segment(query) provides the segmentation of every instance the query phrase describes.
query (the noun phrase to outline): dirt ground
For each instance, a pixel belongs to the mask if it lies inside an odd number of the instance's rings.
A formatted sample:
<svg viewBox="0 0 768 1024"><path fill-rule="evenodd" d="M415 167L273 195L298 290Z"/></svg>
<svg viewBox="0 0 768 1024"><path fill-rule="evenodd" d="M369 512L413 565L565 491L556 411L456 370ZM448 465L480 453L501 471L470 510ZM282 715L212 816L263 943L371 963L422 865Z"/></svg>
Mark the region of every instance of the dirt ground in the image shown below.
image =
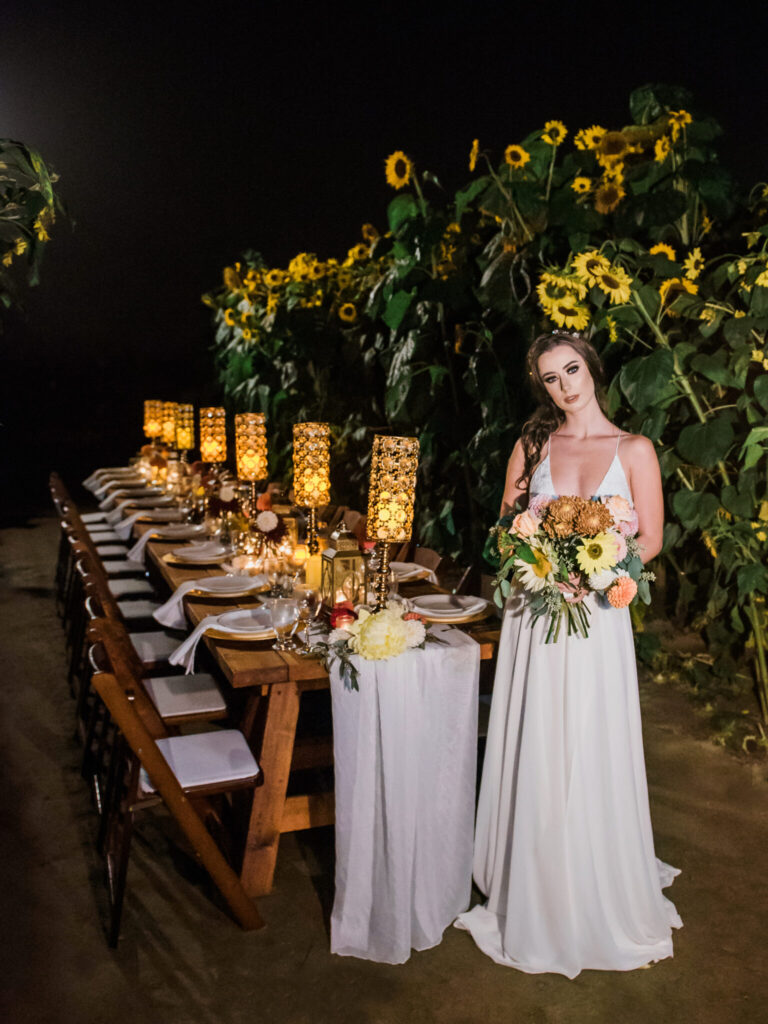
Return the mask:
<svg viewBox="0 0 768 1024"><path fill-rule="evenodd" d="M689 701L670 687L649 683L642 688L646 754L657 854L683 871L668 893L683 918L684 928L674 934L675 956L646 970L624 973L584 972L573 982L556 975L529 976L494 964L478 951L467 934L450 928L438 948L413 955L407 965L390 967L329 954L328 920L332 898L333 833L327 828L283 838L274 894L259 902L268 926L259 933L243 934L209 899L204 881L170 850L164 818L150 819L134 842L120 947L110 951L104 939L105 908L100 863L93 848L94 817L78 768L79 750L73 738L73 710L65 680L62 632L54 610L51 585L58 529L52 517L0 532L0 666L0 865L0 946L3 963L0 1018L10 1024L239 1024L243 1022L386 1024L450 1022L491 1024L725 1022L766 1022L765 918L768 905L768 767L744 762L701 739Z"/></svg>

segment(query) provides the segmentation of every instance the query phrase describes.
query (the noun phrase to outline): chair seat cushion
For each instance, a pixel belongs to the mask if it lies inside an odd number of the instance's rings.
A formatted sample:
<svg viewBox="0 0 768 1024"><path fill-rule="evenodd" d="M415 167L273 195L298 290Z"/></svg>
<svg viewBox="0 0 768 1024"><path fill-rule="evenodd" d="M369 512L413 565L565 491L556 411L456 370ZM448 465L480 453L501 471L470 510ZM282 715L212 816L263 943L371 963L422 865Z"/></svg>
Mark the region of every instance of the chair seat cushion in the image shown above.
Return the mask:
<svg viewBox="0 0 768 1024"><path fill-rule="evenodd" d="M151 618L156 610L161 606L159 602L146 599L140 599L132 600L130 599L117 602L119 610L125 620L130 621L141 619Z"/></svg>
<svg viewBox="0 0 768 1024"><path fill-rule="evenodd" d="M152 586L146 579L130 579L112 579L108 581L108 587L113 596L117 598L124 597L131 595L148 595L154 593Z"/></svg>
<svg viewBox="0 0 768 1024"><path fill-rule="evenodd" d="M96 549L97 553L101 556L119 556L126 557L128 548L125 545L117 544L97 544Z"/></svg>
<svg viewBox="0 0 768 1024"><path fill-rule="evenodd" d="M92 524L103 523L105 519L105 514L102 510L97 512L85 513L81 514L80 518L84 524Z"/></svg>
<svg viewBox="0 0 768 1024"><path fill-rule="evenodd" d="M144 665L150 665L167 660L171 653L178 648L181 641L159 630L148 632L129 632L129 638L139 658Z"/></svg>
<svg viewBox="0 0 768 1024"><path fill-rule="evenodd" d="M161 717L167 719L190 715L216 714L226 712L226 703L213 677L206 673L196 673L189 675L181 675L149 678L144 680L144 686Z"/></svg>
<svg viewBox="0 0 768 1024"><path fill-rule="evenodd" d="M125 558L121 560L106 560L102 562L103 567L107 575L114 575L133 574L138 573L142 575L145 573L145 568L142 562L137 561Z"/></svg>
<svg viewBox="0 0 768 1024"><path fill-rule="evenodd" d="M90 538L95 544L105 543L121 542L122 538L110 527L105 525L102 529L86 528Z"/></svg>
<svg viewBox="0 0 768 1024"><path fill-rule="evenodd" d="M237 730L217 730L198 734L173 736L157 739L157 745L184 790L209 785L219 785L224 789L227 783L241 782L257 777L260 770L241 732ZM141 792L150 793L156 791L143 768L140 783Z"/></svg>

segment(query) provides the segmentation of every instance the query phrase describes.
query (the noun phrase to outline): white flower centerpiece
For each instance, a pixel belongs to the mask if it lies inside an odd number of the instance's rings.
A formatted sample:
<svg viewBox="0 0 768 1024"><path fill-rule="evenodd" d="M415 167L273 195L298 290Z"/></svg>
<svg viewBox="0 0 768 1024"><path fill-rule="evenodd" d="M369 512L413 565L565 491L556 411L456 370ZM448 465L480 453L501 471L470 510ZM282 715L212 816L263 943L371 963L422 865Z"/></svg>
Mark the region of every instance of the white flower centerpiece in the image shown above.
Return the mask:
<svg viewBox="0 0 768 1024"><path fill-rule="evenodd" d="M340 661L340 671L345 687L359 691L358 671L352 660L353 654L374 661L394 658L411 649L424 649L427 643L445 644L443 640L428 631L424 618L409 609L402 601L389 601L385 607L375 612L365 606L358 606L352 614L356 616L353 622L331 630L326 640L325 666L328 670L334 660Z"/></svg>

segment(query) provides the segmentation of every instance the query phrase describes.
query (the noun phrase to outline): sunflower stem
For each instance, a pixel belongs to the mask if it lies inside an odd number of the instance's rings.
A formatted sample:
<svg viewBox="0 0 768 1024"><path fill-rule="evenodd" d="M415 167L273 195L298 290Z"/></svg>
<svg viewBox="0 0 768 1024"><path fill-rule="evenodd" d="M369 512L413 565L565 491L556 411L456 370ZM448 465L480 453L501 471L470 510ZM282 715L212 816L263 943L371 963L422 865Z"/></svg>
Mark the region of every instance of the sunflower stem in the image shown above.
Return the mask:
<svg viewBox="0 0 768 1024"><path fill-rule="evenodd" d="M548 201L550 197L551 186L556 153L557 148L553 143L552 148L552 153L549 168L547 182L545 198Z"/></svg>
<svg viewBox="0 0 768 1024"><path fill-rule="evenodd" d="M754 596L750 594L749 603L749 613L752 623L755 646L757 677L757 687L763 720L768 722L768 666L766 662L766 639L763 631L758 609L754 600Z"/></svg>

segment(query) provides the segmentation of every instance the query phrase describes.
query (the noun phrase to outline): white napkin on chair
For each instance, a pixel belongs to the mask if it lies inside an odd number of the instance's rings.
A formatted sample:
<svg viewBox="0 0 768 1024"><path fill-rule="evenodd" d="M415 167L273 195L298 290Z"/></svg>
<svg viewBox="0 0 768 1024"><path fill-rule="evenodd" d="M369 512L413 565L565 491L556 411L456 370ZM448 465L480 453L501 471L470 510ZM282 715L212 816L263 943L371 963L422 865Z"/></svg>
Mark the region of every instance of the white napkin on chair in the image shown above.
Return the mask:
<svg viewBox="0 0 768 1024"><path fill-rule="evenodd" d="M144 554L144 550L147 544L152 537L163 539L163 527L156 525L151 527L141 536L127 553L128 558L136 560L141 560ZM202 528L190 526L188 536L190 538L196 538ZM185 535L176 534L173 538L164 538L168 540L185 540Z"/></svg>
<svg viewBox="0 0 768 1024"><path fill-rule="evenodd" d="M172 652L168 659L169 663L173 665L184 665L186 675L194 672L194 664L197 645L207 629L218 624L219 615L211 615L203 618L198 625L176 650ZM183 589L184 584L179 590Z"/></svg>

